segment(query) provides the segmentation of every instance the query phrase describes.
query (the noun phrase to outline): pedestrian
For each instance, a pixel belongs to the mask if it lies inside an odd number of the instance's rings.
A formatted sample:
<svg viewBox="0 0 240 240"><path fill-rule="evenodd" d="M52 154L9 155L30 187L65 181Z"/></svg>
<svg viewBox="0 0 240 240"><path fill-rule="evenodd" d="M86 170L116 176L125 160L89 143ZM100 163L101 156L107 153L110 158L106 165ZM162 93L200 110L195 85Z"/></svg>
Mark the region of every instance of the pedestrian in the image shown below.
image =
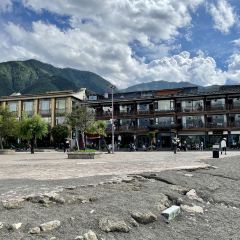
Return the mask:
<svg viewBox="0 0 240 240"><path fill-rule="evenodd" d="M221 150L221 155L222 153L223 152L225 151L225 156L226 154L226 138L223 138L220 144Z"/></svg>
<svg viewBox="0 0 240 240"><path fill-rule="evenodd" d="M200 144L200 150L203 151L203 141L201 141Z"/></svg>

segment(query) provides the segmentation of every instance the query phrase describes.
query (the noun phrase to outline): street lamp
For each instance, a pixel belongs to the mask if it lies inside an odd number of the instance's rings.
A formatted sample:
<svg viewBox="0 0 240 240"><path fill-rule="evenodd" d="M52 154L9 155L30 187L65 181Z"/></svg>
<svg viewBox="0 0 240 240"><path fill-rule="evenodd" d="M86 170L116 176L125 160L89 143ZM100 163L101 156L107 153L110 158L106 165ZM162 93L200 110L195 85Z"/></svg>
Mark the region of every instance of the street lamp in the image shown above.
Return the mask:
<svg viewBox="0 0 240 240"><path fill-rule="evenodd" d="M113 85L111 85L110 89L111 87L112 101L112 122L111 120L112 126L112 152L114 155L114 126L115 128L114 121L114 109L113 94L115 88L117 88Z"/></svg>

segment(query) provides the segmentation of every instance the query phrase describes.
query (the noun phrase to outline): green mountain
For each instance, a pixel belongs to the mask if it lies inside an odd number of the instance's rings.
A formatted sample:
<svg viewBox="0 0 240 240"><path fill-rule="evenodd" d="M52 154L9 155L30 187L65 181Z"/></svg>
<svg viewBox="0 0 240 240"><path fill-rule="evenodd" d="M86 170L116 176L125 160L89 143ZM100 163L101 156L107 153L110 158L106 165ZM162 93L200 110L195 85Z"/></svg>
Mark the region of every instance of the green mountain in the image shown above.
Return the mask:
<svg viewBox="0 0 240 240"><path fill-rule="evenodd" d="M188 87L197 87L198 85L193 84L189 82L170 82L162 80L158 81L155 81L144 83L139 84L131 86L125 89L121 90L121 92L127 92L142 91L153 90L170 89Z"/></svg>
<svg viewBox="0 0 240 240"><path fill-rule="evenodd" d="M49 91L68 90L72 90L76 91L82 88L86 88L90 90L98 93L102 93L106 92L109 87L110 83L106 80L95 73L68 68L58 68L48 64L35 60L29 60L25 61L12 61L8 62L0 63L0 96L4 96L12 94L14 92L19 92L23 94L36 93L41 93Z"/></svg>

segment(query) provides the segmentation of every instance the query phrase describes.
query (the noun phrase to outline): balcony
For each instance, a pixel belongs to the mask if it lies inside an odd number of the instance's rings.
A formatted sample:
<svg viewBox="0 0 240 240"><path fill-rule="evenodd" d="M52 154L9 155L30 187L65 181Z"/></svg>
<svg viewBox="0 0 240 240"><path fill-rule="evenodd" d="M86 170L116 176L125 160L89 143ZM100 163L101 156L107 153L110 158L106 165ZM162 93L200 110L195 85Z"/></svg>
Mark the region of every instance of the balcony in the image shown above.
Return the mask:
<svg viewBox="0 0 240 240"><path fill-rule="evenodd" d="M238 104L230 104L229 106L229 110L240 110L240 105Z"/></svg>
<svg viewBox="0 0 240 240"><path fill-rule="evenodd" d="M224 104L222 105L216 105L210 106L206 106L206 110L209 111L219 111L226 110L226 105Z"/></svg>
<svg viewBox="0 0 240 240"><path fill-rule="evenodd" d="M227 123L225 122L213 122L211 123L207 123L206 126L207 128L216 129L222 129L227 127Z"/></svg>
<svg viewBox="0 0 240 240"><path fill-rule="evenodd" d="M182 124L182 128L185 129L200 129L205 128L205 124L202 122L198 122L200 123L188 123Z"/></svg>
<svg viewBox="0 0 240 240"><path fill-rule="evenodd" d="M136 114L136 111L132 110L130 111L121 111L114 113L118 116L131 116Z"/></svg>
<svg viewBox="0 0 240 240"><path fill-rule="evenodd" d="M187 107L181 108L181 112L187 112L185 113L190 112L200 112L204 111L204 107L202 106L198 106L200 107Z"/></svg>
<svg viewBox="0 0 240 240"><path fill-rule="evenodd" d="M168 109L155 109L154 112L157 113L162 113L169 112L173 112L176 110L174 108L170 108Z"/></svg>
<svg viewBox="0 0 240 240"><path fill-rule="evenodd" d="M229 127L234 128L240 128L240 121L236 121L234 122L230 122L228 125Z"/></svg>
<svg viewBox="0 0 240 240"><path fill-rule="evenodd" d="M153 113L152 111L148 110L138 110L137 113L139 115L147 115Z"/></svg>

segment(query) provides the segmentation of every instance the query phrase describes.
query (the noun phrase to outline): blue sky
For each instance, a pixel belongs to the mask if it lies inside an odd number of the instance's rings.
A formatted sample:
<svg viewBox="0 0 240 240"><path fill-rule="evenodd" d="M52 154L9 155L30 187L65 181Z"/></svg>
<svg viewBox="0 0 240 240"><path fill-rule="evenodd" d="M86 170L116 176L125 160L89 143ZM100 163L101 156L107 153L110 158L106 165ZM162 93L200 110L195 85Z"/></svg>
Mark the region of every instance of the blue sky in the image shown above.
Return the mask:
<svg viewBox="0 0 240 240"><path fill-rule="evenodd" d="M78 0L40 0L1 0L0 5L0 61L23 60L33 58L61 67L70 67L94 72L104 77L121 88L142 82L162 80L171 81L189 81L193 83L204 85L232 83L238 84L240 80L240 7L239 0L119 0Z"/></svg>

